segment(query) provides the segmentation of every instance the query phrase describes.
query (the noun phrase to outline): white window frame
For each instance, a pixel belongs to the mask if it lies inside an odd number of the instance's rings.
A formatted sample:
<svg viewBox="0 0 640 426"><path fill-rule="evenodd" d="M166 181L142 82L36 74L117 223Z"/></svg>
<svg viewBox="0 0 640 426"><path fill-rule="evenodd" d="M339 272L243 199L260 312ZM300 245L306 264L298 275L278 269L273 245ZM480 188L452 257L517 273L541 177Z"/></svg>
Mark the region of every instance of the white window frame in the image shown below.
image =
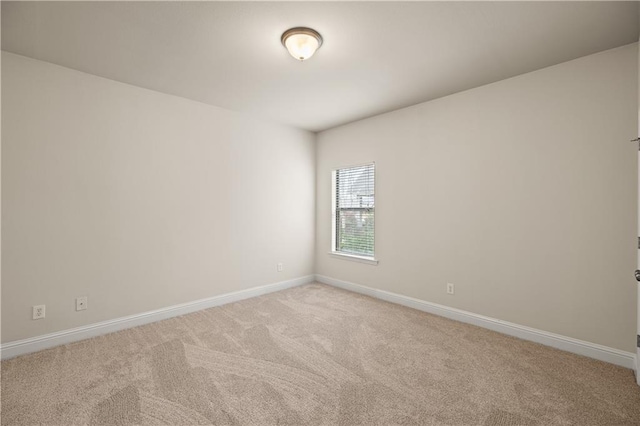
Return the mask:
<svg viewBox="0 0 640 426"><path fill-rule="evenodd" d="M365 163L336 167L332 169L331 176L331 248L328 254L337 259L347 260L372 265L378 265L379 262L375 256L376 248L376 227L374 222L374 255L372 256L357 255L336 251L336 242L337 238L336 231L337 230L336 225L337 216L336 205L336 176L338 170L370 165L374 165L374 198L377 194L376 184L376 163L373 161ZM374 203L374 212L376 208Z"/></svg>

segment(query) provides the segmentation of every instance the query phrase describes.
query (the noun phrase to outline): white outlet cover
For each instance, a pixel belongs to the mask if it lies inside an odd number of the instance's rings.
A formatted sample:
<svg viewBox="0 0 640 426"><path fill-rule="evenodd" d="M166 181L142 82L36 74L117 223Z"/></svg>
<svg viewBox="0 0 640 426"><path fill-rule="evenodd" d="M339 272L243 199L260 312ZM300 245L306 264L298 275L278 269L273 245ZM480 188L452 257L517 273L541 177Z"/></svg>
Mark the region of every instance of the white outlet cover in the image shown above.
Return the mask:
<svg viewBox="0 0 640 426"><path fill-rule="evenodd" d="M86 310L87 308L87 297L80 297L76 298L76 311Z"/></svg>
<svg viewBox="0 0 640 426"><path fill-rule="evenodd" d="M34 307L33 305L32 319L36 320L45 318L46 311L45 309L45 305L35 305Z"/></svg>
<svg viewBox="0 0 640 426"><path fill-rule="evenodd" d="M450 294L454 294L455 289L454 284L451 283L447 283L447 293Z"/></svg>
<svg viewBox="0 0 640 426"><path fill-rule="evenodd" d="M278 272L282 272L283 270L283 263L278 263L277 266L277 270Z"/></svg>

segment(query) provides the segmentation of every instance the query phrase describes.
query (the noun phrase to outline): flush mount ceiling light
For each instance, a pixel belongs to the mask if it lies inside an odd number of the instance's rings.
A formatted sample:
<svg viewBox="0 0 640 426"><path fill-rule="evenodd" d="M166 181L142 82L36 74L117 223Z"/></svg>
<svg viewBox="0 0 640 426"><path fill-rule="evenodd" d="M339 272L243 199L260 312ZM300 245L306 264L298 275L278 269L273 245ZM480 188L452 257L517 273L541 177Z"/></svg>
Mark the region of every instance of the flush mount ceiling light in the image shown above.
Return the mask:
<svg viewBox="0 0 640 426"><path fill-rule="evenodd" d="M282 43L293 57L298 60L303 61L311 57L319 49L323 42L321 35L316 31L312 29L304 27L296 27L288 30L283 33L281 39Z"/></svg>

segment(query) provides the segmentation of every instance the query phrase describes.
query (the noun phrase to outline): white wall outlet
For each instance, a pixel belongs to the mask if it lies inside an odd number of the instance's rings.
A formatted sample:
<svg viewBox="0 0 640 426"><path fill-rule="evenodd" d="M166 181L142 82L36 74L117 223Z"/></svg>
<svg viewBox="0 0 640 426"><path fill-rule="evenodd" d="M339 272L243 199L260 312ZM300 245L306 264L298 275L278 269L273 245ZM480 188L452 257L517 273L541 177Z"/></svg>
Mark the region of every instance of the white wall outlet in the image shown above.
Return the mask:
<svg viewBox="0 0 640 426"><path fill-rule="evenodd" d="M453 295L454 293L454 284L452 283L447 283L447 294L449 294Z"/></svg>
<svg viewBox="0 0 640 426"><path fill-rule="evenodd" d="M86 310L87 308L87 298L86 296L84 297L80 297L76 298L76 311Z"/></svg>
<svg viewBox="0 0 640 426"><path fill-rule="evenodd" d="M37 305L33 306L33 314L32 319L34 320L41 319L45 318L45 305Z"/></svg>
<svg viewBox="0 0 640 426"><path fill-rule="evenodd" d="M283 265L283 263L278 263L277 266L277 270L278 272L282 272L284 268Z"/></svg>

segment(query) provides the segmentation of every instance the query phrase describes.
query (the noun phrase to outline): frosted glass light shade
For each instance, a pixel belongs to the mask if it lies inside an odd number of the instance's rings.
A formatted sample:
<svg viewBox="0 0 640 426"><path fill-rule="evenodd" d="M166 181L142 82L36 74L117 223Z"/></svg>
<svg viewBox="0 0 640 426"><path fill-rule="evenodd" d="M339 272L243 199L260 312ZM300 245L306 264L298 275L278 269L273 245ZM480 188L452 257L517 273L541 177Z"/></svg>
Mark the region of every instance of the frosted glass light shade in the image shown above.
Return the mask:
<svg viewBox="0 0 640 426"><path fill-rule="evenodd" d="M322 44L322 38L318 32L309 28L298 27L287 30L282 36L281 40L283 45L287 48L292 57L298 60L303 61L311 57Z"/></svg>

